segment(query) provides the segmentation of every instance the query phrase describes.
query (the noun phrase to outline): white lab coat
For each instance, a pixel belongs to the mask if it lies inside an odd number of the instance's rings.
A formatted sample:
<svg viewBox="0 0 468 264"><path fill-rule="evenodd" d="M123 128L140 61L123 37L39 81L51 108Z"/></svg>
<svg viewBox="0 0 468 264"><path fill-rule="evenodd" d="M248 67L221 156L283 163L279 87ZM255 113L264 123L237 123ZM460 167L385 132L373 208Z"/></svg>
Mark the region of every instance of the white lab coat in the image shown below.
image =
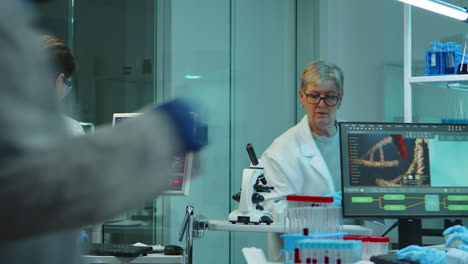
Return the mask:
<svg viewBox="0 0 468 264"><path fill-rule="evenodd" d="M269 186L275 187L270 194L266 195L267 199L264 206L266 210L272 213L275 222L283 222L286 203L284 197L288 195L300 195L317 196L324 195L335 192L334 184L328 167L313 138L306 114L297 125L289 129L273 141L273 142L263 154L261 158L264 166L264 174ZM280 251L283 247L283 242L278 233L270 233L268 236L268 257L269 261L277 262L281 260L281 256Z"/></svg>
<svg viewBox="0 0 468 264"><path fill-rule="evenodd" d="M79 121L76 120L67 116L63 115L63 117L65 121L66 126L69 131L71 135L76 136L82 136L86 134L84 130Z"/></svg>
<svg viewBox="0 0 468 264"><path fill-rule="evenodd" d="M262 155L261 159L264 165L264 174L269 186L274 186L274 190L268 196L269 200L265 203L265 209L273 213L274 221L279 222L284 220L283 214L285 206L285 201L281 199L288 195L298 195L319 196L335 192L335 188L327 165L315 143L308 123L307 116L304 116L300 122L295 126L289 129L275 140Z"/></svg>
<svg viewBox="0 0 468 264"><path fill-rule="evenodd" d="M115 129L109 126L95 131L91 136L70 137L52 90L53 84L50 77L53 73L27 12L21 5L24 1L14 0L1 0L0 5L0 205L0 264L72 264L79 263L79 231L80 227L109 219L135 207L145 200L151 199L168 187L172 173L171 165L174 156L185 150L174 122L165 112L155 111L129 121Z"/></svg>

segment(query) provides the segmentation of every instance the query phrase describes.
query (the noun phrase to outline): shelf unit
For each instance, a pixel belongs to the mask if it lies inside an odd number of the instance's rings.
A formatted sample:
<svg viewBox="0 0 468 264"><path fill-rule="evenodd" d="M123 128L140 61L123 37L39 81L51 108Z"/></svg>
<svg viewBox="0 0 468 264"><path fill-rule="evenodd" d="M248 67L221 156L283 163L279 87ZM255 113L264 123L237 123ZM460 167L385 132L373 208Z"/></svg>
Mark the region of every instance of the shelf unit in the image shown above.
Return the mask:
<svg viewBox="0 0 468 264"><path fill-rule="evenodd" d="M404 122L412 122L412 89L413 85L426 85L444 88L449 88L468 91L468 75L450 75L428 76L412 76L412 28L411 5L404 5L404 95L403 93L404 101Z"/></svg>
<svg viewBox="0 0 468 264"><path fill-rule="evenodd" d="M464 82L468 82L468 75L441 75L437 76L424 76L410 77L408 81L412 84L422 84L433 85L437 85L441 83L445 83Z"/></svg>

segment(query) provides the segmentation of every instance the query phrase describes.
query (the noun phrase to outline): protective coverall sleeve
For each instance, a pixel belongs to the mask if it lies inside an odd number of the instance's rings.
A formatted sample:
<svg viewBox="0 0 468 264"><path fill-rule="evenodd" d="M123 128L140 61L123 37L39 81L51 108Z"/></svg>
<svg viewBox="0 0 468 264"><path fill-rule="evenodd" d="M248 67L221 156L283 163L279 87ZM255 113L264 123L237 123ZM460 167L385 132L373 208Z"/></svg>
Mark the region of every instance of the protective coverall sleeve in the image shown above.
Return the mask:
<svg viewBox="0 0 468 264"><path fill-rule="evenodd" d="M52 147L21 154L2 166L0 173L0 199L4 202L0 203L0 210L7 213L8 217L2 217L0 225L3 230L1 239L12 239L39 233L78 227L107 219L133 207L145 200L153 198L168 186L170 181L172 157L184 149L175 135L173 126L165 115L155 113L123 125L118 131L108 127L92 135L74 139L65 140Z"/></svg>
<svg viewBox="0 0 468 264"><path fill-rule="evenodd" d="M2 214L0 221L0 241L28 238L40 234L79 227L108 219L160 194L168 185L172 171L171 162L175 155L186 151L186 146L179 130L181 128L168 111L153 111L140 117L122 124L119 128L105 127L90 135L77 138L67 137L65 127L52 92L53 82L49 80L53 73L40 44L38 36L26 20L18 19L17 12L9 5L2 2L0 6L2 13L0 17L0 208Z"/></svg>

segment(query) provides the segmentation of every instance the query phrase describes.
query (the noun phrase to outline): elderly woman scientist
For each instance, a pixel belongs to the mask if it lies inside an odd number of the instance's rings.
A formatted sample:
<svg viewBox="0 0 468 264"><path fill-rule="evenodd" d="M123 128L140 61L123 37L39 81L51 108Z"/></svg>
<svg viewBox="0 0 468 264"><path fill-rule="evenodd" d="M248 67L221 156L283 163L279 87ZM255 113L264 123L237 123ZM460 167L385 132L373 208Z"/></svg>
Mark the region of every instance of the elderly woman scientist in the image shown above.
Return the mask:
<svg viewBox="0 0 468 264"><path fill-rule="evenodd" d="M282 221L286 201L282 198L288 195L326 195L341 189L340 172L339 138L336 114L341 104L343 96L343 71L338 66L319 61L315 61L306 66L301 79L301 87L299 91L300 100L306 114L299 123L276 138L263 154L261 159L264 165L264 173L269 185L274 186L271 196L272 200L266 202L265 209L273 213L274 221ZM279 236L270 233L270 261L277 258L271 255L279 252L279 248L272 247L272 240L277 240L276 244L280 244Z"/></svg>

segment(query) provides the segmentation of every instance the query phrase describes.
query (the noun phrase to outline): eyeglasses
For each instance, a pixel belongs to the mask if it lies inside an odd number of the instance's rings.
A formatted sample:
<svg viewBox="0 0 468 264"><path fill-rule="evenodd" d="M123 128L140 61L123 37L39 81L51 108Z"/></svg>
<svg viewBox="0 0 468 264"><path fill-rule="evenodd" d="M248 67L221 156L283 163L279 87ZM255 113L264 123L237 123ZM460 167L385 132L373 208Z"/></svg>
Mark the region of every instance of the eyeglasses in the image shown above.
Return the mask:
<svg viewBox="0 0 468 264"><path fill-rule="evenodd" d="M70 89L73 87L73 82L69 79L65 77L65 73L62 74L64 74L63 81ZM57 77L60 74L62 73L60 72L56 72Z"/></svg>
<svg viewBox="0 0 468 264"><path fill-rule="evenodd" d="M70 88L72 88L73 84L74 83L70 80L64 77L63 80L66 85Z"/></svg>
<svg viewBox="0 0 468 264"><path fill-rule="evenodd" d="M326 105L329 106L336 106L341 98L338 96L329 96L321 97L320 95L314 94L306 94L305 92L304 96L305 95L308 102L308 103L313 104L319 104L322 99Z"/></svg>

